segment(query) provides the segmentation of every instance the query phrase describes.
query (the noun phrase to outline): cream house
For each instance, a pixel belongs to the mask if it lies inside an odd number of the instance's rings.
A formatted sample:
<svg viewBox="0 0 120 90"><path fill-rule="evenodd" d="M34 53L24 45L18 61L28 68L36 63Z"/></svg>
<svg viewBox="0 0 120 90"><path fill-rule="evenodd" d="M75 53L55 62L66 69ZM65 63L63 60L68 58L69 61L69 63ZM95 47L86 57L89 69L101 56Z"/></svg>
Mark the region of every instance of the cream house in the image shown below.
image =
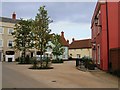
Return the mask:
<svg viewBox="0 0 120 90"><path fill-rule="evenodd" d="M14 31L14 26L19 20L16 19L16 15L14 12L12 15L12 18L10 18L0 17L0 61L15 61L15 59L18 55L20 53L15 53L15 50L11 48L14 44L13 40L14 42L14 39L12 35L13 29Z"/></svg>
<svg viewBox="0 0 120 90"><path fill-rule="evenodd" d="M73 37L72 42L69 46L69 57L74 58L80 58L85 57L83 56L90 57L91 59L92 55L92 50L91 43L91 39L78 40L74 40L74 39Z"/></svg>
<svg viewBox="0 0 120 90"><path fill-rule="evenodd" d="M7 62L15 61L16 58L20 56L21 56L21 51L20 53L17 49L17 51L10 47L14 46L14 39L12 35L12 33L14 30L14 25L20 21L17 19L16 20L16 15L14 12L12 15L12 18L0 17L0 61L9 61ZM61 39L61 44L62 44L65 51L64 51L63 55L60 56L61 59L66 59L67 61L68 57L68 46L69 46L67 42L64 37L64 32L61 32L61 36L60 41ZM40 55L40 51L36 50L38 49L32 48L34 49L31 49L27 52L25 53L31 57L39 57ZM50 57L54 57L52 54L52 50L50 48L48 48L46 54L48 54L52 56Z"/></svg>

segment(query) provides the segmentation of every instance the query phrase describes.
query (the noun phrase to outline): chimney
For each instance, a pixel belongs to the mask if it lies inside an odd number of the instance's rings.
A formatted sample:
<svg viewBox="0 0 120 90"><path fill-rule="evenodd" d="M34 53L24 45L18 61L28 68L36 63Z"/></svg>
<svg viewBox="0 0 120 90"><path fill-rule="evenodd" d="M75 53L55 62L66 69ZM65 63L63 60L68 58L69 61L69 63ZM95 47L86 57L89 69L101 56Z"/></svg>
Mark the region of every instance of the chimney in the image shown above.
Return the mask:
<svg viewBox="0 0 120 90"><path fill-rule="evenodd" d="M12 17L13 20L17 19L16 18L16 16L15 12L13 12Z"/></svg>
<svg viewBox="0 0 120 90"><path fill-rule="evenodd" d="M74 40L76 39L72 38L72 42L76 41Z"/></svg>
<svg viewBox="0 0 120 90"><path fill-rule="evenodd" d="M62 30L61 35L62 36L64 36L64 32Z"/></svg>
<svg viewBox="0 0 120 90"><path fill-rule="evenodd" d="M69 40L67 40L68 45L69 44Z"/></svg>

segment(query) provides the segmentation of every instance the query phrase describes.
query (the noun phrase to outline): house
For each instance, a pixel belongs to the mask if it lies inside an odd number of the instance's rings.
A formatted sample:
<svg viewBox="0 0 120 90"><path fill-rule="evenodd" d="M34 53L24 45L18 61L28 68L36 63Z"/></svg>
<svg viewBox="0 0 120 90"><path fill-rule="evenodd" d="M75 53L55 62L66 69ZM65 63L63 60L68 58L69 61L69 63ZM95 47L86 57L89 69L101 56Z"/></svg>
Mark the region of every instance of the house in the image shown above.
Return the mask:
<svg viewBox="0 0 120 90"><path fill-rule="evenodd" d="M120 24L119 26L120 20L120 1L118 2L107 2L101 1L103 2L97 2L97 3L92 19L91 23L92 39L92 57L97 66L101 69L105 71L116 71L120 69L119 65L120 63L119 64L120 56L120 42L119 44L120 37L119 32L120 34Z"/></svg>
<svg viewBox="0 0 120 90"><path fill-rule="evenodd" d="M60 41L63 47L64 51L63 55L60 57L64 60L68 60L69 50L68 52L69 48L69 44L66 40L64 36L64 32L63 31L61 32Z"/></svg>
<svg viewBox="0 0 120 90"><path fill-rule="evenodd" d="M0 29L0 61L9 61L7 62L15 61L16 58L22 55L20 54L23 53L19 51L14 49L15 48L10 48L14 46L14 39L12 35L12 33L14 30L14 25L20 21L17 19L16 20L16 15L14 12L12 15L12 18L0 17L0 26L1 24ZM64 50L64 51L63 55L60 56L61 59L66 59L64 60L68 59L68 45L64 37L64 32L61 33L60 41L63 46ZM40 57L41 52L34 48L33 48L28 51L26 51L26 55L29 55L31 57ZM44 53L47 55L49 55L49 57L53 57L52 52L53 51L49 48L46 49L48 50ZM51 45L51 42L49 42L47 43Z"/></svg>
<svg viewBox="0 0 120 90"><path fill-rule="evenodd" d="M14 12L12 15L12 18L0 17L0 61L4 61L2 60L7 61L15 61L15 57L16 58L18 53L15 53L14 49L11 49L11 48L14 44L13 40L14 42L14 39L11 33L13 32L14 28L14 26L19 20L16 19L16 15Z"/></svg>
<svg viewBox="0 0 120 90"><path fill-rule="evenodd" d="M91 39L77 40L76 41L73 37L72 42L69 46L69 57L74 58L81 58L85 56L91 58L92 56L92 52L91 43Z"/></svg>
<svg viewBox="0 0 120 90"><path fill-rule="evenodd" d="M68 57L69 53L68 55L69 51L68 53L69 45L64 36L64 32L62 30L60 37L60 42L64 51L63 54L63 55L58 56L59 59L68 60ZM52 46L50 47L48 47L46 51L46 52L50 58L51 57L52 59L56 59L56 58L52 53L52 47L55 47L54 46L50 40L48 43L48 46Z"/></svg>

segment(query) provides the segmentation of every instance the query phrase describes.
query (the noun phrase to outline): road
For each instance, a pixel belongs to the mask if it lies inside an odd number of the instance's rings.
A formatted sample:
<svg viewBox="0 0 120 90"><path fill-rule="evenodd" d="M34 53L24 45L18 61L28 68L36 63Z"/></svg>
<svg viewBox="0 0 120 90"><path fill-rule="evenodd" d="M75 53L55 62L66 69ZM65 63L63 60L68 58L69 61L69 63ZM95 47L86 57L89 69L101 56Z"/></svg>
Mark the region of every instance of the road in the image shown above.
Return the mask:
<svg viewBox="0 0 120 90"><path fill-rule="evenodd" d="M75 62L71 61L67 61L62 64L53 64L54 69L44 70L35 70L27 69L32 65L18 65L15 63L3 63L2 74L2 84L3 88L118 88L118 78L111 75L102 71L89 72L85 72L77 70L75 67Z"/></svg>

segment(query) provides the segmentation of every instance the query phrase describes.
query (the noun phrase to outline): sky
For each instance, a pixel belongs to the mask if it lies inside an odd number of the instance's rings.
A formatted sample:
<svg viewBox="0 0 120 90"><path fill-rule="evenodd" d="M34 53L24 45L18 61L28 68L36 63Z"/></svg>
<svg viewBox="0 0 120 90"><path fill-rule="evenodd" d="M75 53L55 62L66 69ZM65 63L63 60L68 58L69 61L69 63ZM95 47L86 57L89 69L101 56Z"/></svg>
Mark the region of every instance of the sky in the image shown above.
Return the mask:
<svg viewBox="0 0 120 90"><path fill-rule="evenodd" d="M73 37L74 38L76 39L74 40L78 40L91 38L91 28L90 30L91 25L91 21L96 4L96 2L2 2L2 17L6 17L11 18L12 13L15 12L16 12L18 20L19 19L21 18L26 19L30 19L30 18L34 19L38 11L39 7L45 5L48 12L48 17L49 15L52 21L53 19L53 24L52 22L49 26L52 31L52 33L61 34L62 30L64 33L65 38L71 42Z"/></svg>

